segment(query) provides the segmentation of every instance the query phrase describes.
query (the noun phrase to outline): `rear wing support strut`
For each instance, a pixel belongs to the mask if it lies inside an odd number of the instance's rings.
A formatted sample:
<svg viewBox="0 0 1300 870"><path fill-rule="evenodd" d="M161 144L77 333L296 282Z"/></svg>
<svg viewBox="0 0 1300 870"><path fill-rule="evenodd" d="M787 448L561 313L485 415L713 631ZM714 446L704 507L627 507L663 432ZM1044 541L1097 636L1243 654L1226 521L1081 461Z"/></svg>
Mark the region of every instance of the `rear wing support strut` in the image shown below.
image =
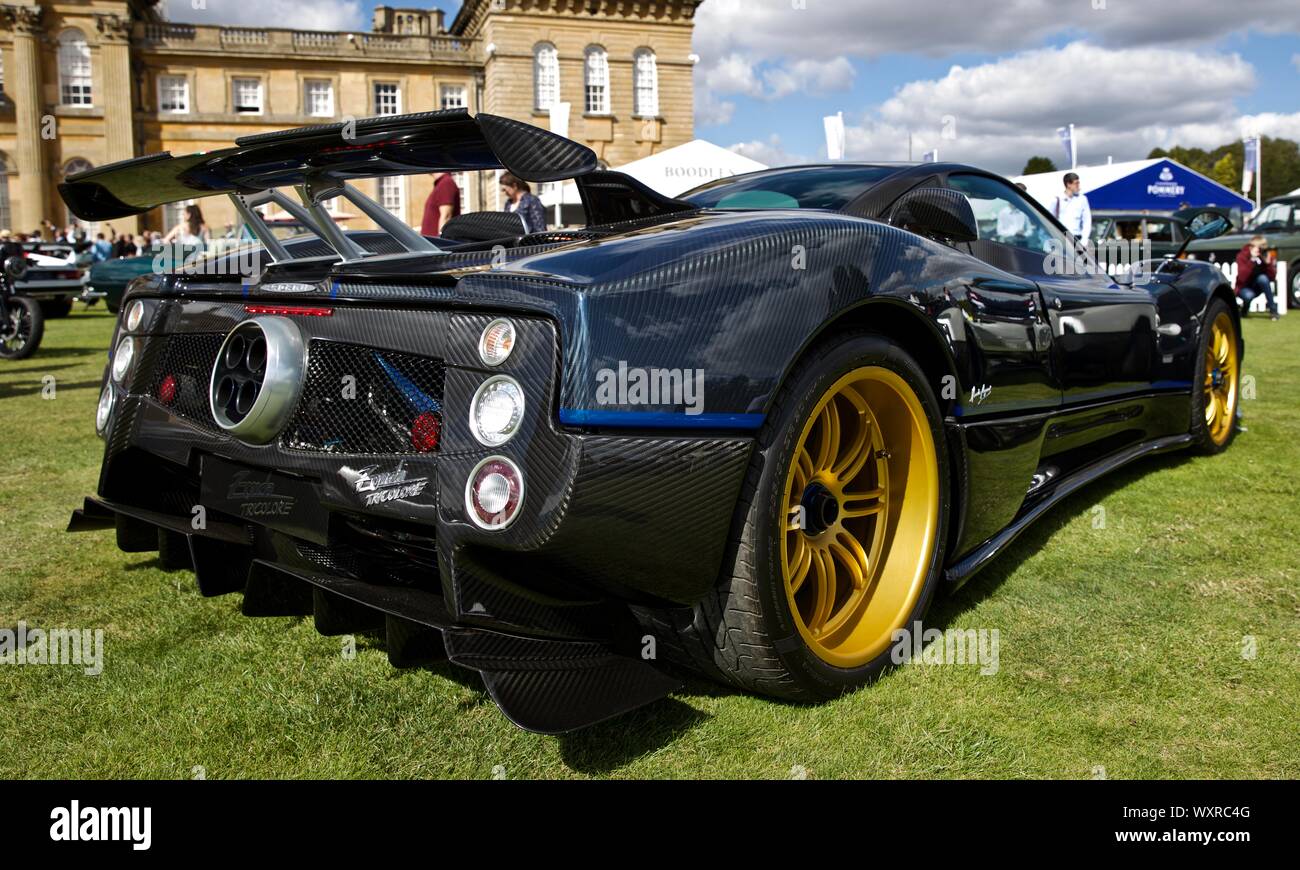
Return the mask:
<svg viewBox="0 0 1300 870"><path fill-rule="evenodd" d="M255 208L272 202L291 215L332 248L344 262L355 262L372 254L358 245L339 229L322 203L335 197L342 197L351 203L386 232L407 251L413 253L435 253L443 250L369 197L347 183L324 187L308 183L295 188L301 202L296 202L278 190L272 189L248 195L231 193L229 197L243 220L255 237L263 244L272 260L277 263L292 260L292 256L276 237Z"/></svg>

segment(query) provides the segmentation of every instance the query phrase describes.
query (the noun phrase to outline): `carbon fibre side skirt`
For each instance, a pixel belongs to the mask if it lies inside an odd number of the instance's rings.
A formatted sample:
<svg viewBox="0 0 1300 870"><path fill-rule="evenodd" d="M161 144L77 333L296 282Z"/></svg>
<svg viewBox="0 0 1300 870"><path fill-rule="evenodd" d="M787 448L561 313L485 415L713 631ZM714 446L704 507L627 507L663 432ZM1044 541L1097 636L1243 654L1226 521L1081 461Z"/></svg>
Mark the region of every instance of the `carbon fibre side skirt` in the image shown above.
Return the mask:
<svg viewBox="0 0 1300 870"><path fill-rule="evenodd" d="M1194 441L1193 435L1188 434L1162 438L1137 444L1083 467L1054 483L1052 487L1024 507L1011 524L966 555L945 570L945 579L954 588L960 587L1004 550L1023 532L1053 507L1071 495L1108 474L1139 459L1186 448Z"/></svg>

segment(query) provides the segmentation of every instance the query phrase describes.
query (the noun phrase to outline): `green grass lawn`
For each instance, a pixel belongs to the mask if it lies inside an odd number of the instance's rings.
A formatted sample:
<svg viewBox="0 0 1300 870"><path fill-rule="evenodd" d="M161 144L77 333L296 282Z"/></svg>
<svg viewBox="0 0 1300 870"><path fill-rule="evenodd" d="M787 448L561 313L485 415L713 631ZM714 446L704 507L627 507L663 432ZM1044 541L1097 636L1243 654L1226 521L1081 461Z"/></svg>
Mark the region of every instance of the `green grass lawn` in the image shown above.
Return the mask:
<svg viewBox="0 0 1300 870"><path fill-rule="evenodd" d="M940 601L932 620L937 626L1000 630L1000 671L983 677L977 667L902 667L863 691L820 707L788 706L698 682L670 699L576 736L549 738L519 732L500 715L471 672L448 668L396 672L378 642L359 637L355 658L345 657L340 640L317 636L309 619L249 619L239 615L239 596L200 598L189 573L164 573L153 555L119 553L109 532L65 535L67 516L95 486L102 452L92 421L113 320L101 309L78 310L71 318L48 322L44 346L33 360L0 365L0 625L104 629L104 671L95 677L73 667L0 665L0 777L193 777L197 767L208 777L790 777L1002 777L1151 777L1298 777L1300 688L1300 483L1300 316L1246 322L1246 370L1257 397L1244 403L1247 431L1222 458L1175 456L1143 462L1066 501L958 594ZM41 396L47 374L56 380L53 399Z"/></svg>

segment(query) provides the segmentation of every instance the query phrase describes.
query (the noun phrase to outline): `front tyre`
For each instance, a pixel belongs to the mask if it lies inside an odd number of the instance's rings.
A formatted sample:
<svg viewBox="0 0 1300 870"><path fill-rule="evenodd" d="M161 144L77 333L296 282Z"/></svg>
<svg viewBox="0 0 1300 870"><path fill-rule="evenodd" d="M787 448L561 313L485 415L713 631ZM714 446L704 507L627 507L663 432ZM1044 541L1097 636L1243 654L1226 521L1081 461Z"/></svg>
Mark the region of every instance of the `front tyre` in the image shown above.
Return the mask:
<svg viewBox="0 0 1300 870"><path fill-rule="evenodd" d="M788 378L760 435L743 490L720 587L696 608L684 641L694 640L712 673L746 689L783 698L809 701L835 697L874 678L890 663L894 632L923 618L939 582L950 505L948 461L939 406L921 368L900 345L881 335L854 333L835 337L813 351Z"/></svg>
<svg viewBox="0 0 1300 870"><path fill-rule="evenodd" d="M1207 309L1205 324L1201 335L1192 405L1191 431L1198 451L1212 454L1224 451L1235 437L1239 400L1240 372L1240 342L1236 324L1226 302L1216 298Z"/></svg>
<svg viewBox="0 0 1300 870"><path fill-rule="evenodd" d="M11 360L20 360L31 356L37 349L42 339L44 320L39 304L33 299L23 296L12 296L4 302L8 313L0 324L0 358Z"/></svg>

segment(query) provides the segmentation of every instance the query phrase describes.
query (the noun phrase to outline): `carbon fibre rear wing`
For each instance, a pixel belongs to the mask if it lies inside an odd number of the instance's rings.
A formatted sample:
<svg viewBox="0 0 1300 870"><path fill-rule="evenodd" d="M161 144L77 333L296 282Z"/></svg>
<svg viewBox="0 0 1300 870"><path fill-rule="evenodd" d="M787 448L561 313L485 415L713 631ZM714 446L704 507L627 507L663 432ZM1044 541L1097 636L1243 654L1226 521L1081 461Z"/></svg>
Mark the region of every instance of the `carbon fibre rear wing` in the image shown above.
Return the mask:
<svg viewBox="0 0 1300 870"><path fill-rule="evenodd" d="M362 178L439 172L505 169L528 182L548 182L580 177L597 169L597 156L589 148L540 128L490 114L471 115L464 109L395 116L387 116L252 135L236 139L236 147L177 157L165 152L108 165L70 176L58 187L71 212L83 220L96 221L138 215L160 205L221 194L250 196L278 188L294 187L312 204L341 194L348 181Z"/></svg>

